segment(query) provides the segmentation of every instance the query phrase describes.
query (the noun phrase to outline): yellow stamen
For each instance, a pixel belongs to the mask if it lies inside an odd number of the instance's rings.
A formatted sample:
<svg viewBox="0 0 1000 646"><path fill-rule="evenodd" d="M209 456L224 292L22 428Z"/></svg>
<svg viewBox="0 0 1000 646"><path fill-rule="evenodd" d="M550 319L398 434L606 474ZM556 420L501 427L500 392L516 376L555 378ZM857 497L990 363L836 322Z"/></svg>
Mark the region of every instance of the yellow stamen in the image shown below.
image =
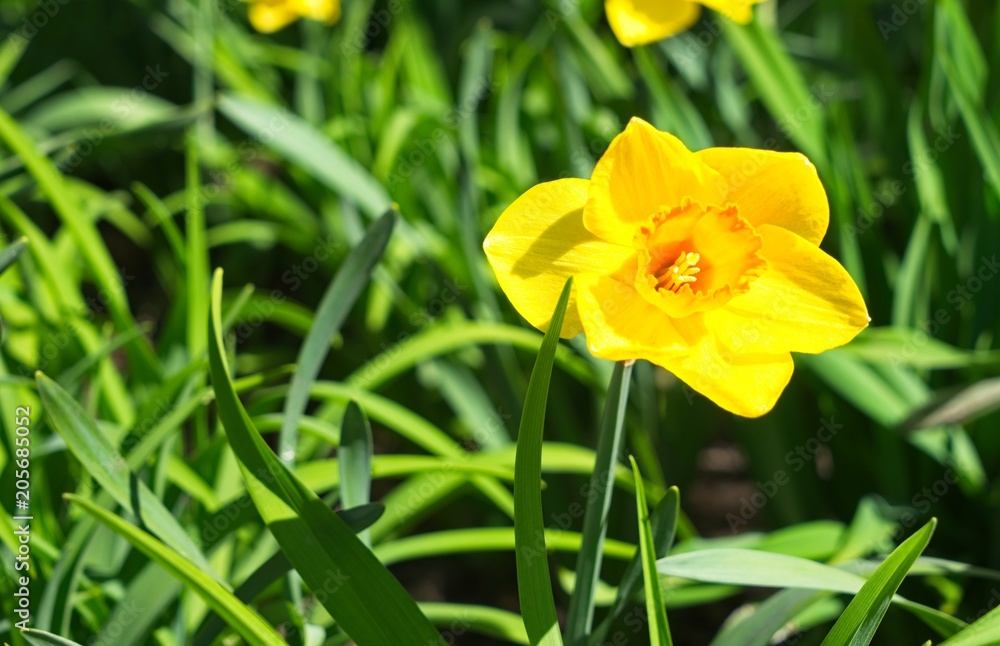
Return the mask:
<svg viewBox="0 0 1000 646"><path fill-rule="evenodd" d="M674 264L668 268L663 273L658 276L657 288L662 289L666 289L676 293L683 285L696 282L697 278L695 275L702 270L696 266L700 259L700 254L681 252Z"/></svg>

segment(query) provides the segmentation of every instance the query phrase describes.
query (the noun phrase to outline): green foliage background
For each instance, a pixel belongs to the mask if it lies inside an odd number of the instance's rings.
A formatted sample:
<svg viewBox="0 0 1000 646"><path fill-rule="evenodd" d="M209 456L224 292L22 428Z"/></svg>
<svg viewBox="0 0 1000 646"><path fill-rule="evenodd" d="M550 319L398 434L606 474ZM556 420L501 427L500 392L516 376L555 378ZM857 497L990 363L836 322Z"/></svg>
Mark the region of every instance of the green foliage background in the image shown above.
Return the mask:
<svg viewBox="0 0 1000 646"><path fill-rule="evenodd" d="M796 360L796 374L774 411L760 420L735 419L648 363L636 364L631 382L596 613L600 621L640 538L626 453L635 456L654 509L675 484L682 500L672 560L658 565L674 643L767 644L769 636L732 622L761 607L789 625L785 643L820 644L839 616L873 618L895 588L880 577L850 604L854 585L825 569L772 560L775 554L840 565L867 576L896 545L915 533L882 572L909 574L901 595L969 623L1000 601L999 435L997 249L1000 244L1000 82L990 63L1000 56L1000 10L994 3L948 0L764 2L751 26L734 25L709 12L691 31L653 46L627 51L612 38L600 2L346 0L338 25L302 22L269 37L250 31L242 3L228 0L3 2L0 17L0 232L5 247L25 235L29 246L0 279L4 339L0 361L0 461L3 640L26 643L13 626L16 406L31 406L32 625L82 643L211 643L248 637L249 606L291 643L346 643L307 575L272 560L282 539L351 526L419 602L425 616L459 644L525 643L514 563L514 442L542 336L521 321L495 284L480 243L502 210L535 182L588 175L607 145L633 114L677 135L692 149L722 145L803 151L816 163L831 201L832 223L822 247L846 265L867 298L873 327L845 348ZM545 417L541 491L558 615L565 622L601 416L614 366L591 357L579 337L557 350ZM360 514L339 523L288 480L301 505L246 496L247 460L272 458L217 418L242 419L234 402L213 401L224 375L223 352L248 418L305 488ZM873 644L937 643L960 626L896 604L889 608ZM393 204L399 215L384 254L372 272L344 260ZM647 640L641 581L612 635L640 645ZM151 535L173 560L182 555L207 577L181 582L162 568ZM222 350L208 329L211 270L224 267L218 315ZM286 397L311 400L294 432L281 431ZM342 422L352 398L371 422L372 458L363 421ZM199 589L236 612L220 624ZM314 387L301 360L326 353ZM135 495L163 514L136 523ZM988 629L955 644L1000 644ZM249 581L260 584L243 602L225 595ZM302 526L275 529L287 503ZM326 308L320 305L338 271L344 282ZM782 587L783 615L761 601ZM806 579L831 592L802 596ZM348 436L353 453L335 448Z"/></svg>

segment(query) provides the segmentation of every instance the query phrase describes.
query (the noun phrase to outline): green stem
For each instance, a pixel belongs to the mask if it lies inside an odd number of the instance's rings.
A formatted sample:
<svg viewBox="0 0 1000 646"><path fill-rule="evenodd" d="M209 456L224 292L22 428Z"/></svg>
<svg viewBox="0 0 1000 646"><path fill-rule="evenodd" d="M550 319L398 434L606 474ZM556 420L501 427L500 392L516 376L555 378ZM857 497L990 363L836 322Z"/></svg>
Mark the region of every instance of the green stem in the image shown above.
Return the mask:
<svg viewBox="0 0 1000 646"><path fill-rule="evenodd" d="M595 465L589 484L582 534L582 542L576 565L576 581L569 609L566 638L568 645L583 644L592 627L594 614L594 595L601 569L603 544L605 540L613 488L613 469L617 466L623 432L633 362L619 363L615 366L610 385L600 428Z"/></svg>

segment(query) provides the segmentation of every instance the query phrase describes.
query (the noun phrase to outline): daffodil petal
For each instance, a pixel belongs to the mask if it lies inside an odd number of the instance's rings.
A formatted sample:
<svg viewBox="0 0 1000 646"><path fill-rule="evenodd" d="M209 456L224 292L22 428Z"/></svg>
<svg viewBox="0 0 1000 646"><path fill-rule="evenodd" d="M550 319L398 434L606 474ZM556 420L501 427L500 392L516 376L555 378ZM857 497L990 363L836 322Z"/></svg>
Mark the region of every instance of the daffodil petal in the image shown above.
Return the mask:
<svg viewBox="0 0 1000 646"><path fill-rule="evenodd" d="M298 19L299 15L294 9L291 3L283 1L275 2L267 0L262 0L251 3L248 12L250 23L260 33L273 33L285 27Z"/></svg>
<svg viewBox="0 0 1000 646"><path fill-rule="evenodd" d="M771 224L783 227L818 245L826 233L829 223L829 204L815 167L804 155L743 148L710 148L694 153L700 160L720 173L727 185L728 194L724 201L739 205L741 216L755 226Z"/></svg>
<svg viewBox="0 0 1000 646"><path fill-rule="evenodd" d="M547 328L560 293L568 277L584 273L613 274L635 256L634 249L614 245L598 238L583 226L583 208L588 192L588 181L581 179L564 179L537 185L526 192L503 212L484 242L484 249L501 287L519 313L534 326L542 330ZM562 337L569 338L581 332L582 328L575 303L579 287L575 285L561 332Z"/></svg>
<svg viewBox="0 0 1000 646"><path fill-rule="evenodd" d="M297 12L303 17L332 24L339 20L341 12L340 0L295 0Z"/></svg>
<svg viewBox="0 0 1000 646"><path fill-rule="evenodd" d="M623 245L630 245L639 226L661 209L679 206L685 197L704 205L719 205L725 197L728 185L722 176L689 151L679 139L654 127L641 119L633 117L623 133L617 136L597 164L590 183L589 196L584 212L584 223L588 229L603 239Z"/></svg>
<svg viewBox="0 0 1000 646"><path fill-rule="evenodd" d="M794 368L790 354L766 355L737 355L728 351L712 335L708 335L688 353L680 356L668 355L650 357L649 360L667 369L693 389L710 399L722 408L735 414L747 417L758 417L770 411L789 382Z"/></svg>
<svg viewBox="0 0 1000 646"><path fill-rule="evenodd" d="M833 258L801 237L783 228L771 225L764 225L756 229L763 242L760 254L768 263L766 271L752 283L748 291L732 299L726 306L706 314L706 324L715 331L724 345L736 353L778 353L787 352L818 353L847 343L868 325L869 319L865 304L857 286L844 268Z"/></svg>
<svg viewBox="0 0 1000 646"><path fill-rule="evenodd" d="M596 356L611 360L620 361L644 358L652 354L686 351L691 344L676 328L673 320L662 311L642 298L632 285L608 276L590 274L578 276L575 280L578 297L578 310L586 334L589 350Z"/></svg>
<svg viewBox="0 0 1000 646"><path fill-rule="evenodd" d="M748 23L753 18L752 5L764 0L698 0L701 4L716 11L737 22L744 23Z"/></svg>
<svg viewBox="0 0 1000 646"><path fill-rule="evenodd" d="M651 43L681 32L697 22L700 12L698 4L684 0L607 0L605 6L606 15L613 31L620 42L627 47Z"/></svg>

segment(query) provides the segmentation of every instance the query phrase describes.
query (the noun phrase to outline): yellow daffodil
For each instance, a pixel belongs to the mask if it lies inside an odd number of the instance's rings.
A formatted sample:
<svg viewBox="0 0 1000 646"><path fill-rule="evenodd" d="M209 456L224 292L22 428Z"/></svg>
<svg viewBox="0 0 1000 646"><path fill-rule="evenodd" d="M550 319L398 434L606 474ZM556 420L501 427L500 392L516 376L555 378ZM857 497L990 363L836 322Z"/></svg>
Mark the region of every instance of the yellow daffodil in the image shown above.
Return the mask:
<svg viewBox="0 0 1000 646"><path fill-rule="evenodd" d="M746 23L752 19L752 6L761 0L606 0L605 5L607 18L618 40L627 47L645 44L663 39L685 30L698 21L702 5L710 8L737 22Z"/></svg>
<svg viewBox="0 0 1000 646"><path fill-rule="evenodd" d="M301 18L306 18L332 24L339 20L341 11L340 0L248 0L250 4L249 11L249 18L252 25L257 31L264 33L271 33L279 30Z"/></svg>
<svg viewBox="0 0 1000 646"><path fill-rule="evenodd" d="M829 206L815 168L804 155L738 148L714 148L692 153L677 139L634 117L599 161L590 180L566 179L535 185L503 212L483 245L501 287L520 314L538 329L546 329L565 280L574 275L574 289L561 333L566 339L584 331L592 354L615 361L645 359L662 366L725 409L752 418L770 411L794 371L790 352L817 353L847 343L870 321L861 294L844 267L817 247L829 226Z"/></svg>

